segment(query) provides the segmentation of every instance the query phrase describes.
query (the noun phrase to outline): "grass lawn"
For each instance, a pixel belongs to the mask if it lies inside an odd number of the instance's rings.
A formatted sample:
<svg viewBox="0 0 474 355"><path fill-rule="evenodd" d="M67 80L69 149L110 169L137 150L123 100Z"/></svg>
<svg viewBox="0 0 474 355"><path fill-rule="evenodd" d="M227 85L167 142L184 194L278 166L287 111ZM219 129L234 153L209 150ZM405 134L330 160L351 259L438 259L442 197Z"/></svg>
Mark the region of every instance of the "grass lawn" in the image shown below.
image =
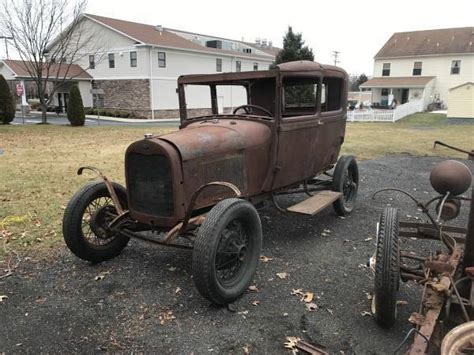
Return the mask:
<svg viewBox="0 0 474 355"><path fill-rule="evenodd" d="M73 193L89 179L96 179L91 173L86 172L86 176L76 176L77 167L88 165L100 167L112 180L124 183L124 153L127 146L132 142L143 137L144 132L152 131L156 134L165 133L171 129L114 127L108 126L81 127L29 125L30 126L0 126L0 149L5 152L0 157L0 262L10 258L12 250L32 256L42 256L43 252L62 243L61 222L64 208ZM465 158L465 156L446 149L433 150L433 140L441 140L468 149L474 148L474 125L449 125L444 115L434 114L417 114L397 123L348 123L343 153L356 155L360 159L369 159L382 156L389 153L409 153L417 155L436 155Z"/></svg>

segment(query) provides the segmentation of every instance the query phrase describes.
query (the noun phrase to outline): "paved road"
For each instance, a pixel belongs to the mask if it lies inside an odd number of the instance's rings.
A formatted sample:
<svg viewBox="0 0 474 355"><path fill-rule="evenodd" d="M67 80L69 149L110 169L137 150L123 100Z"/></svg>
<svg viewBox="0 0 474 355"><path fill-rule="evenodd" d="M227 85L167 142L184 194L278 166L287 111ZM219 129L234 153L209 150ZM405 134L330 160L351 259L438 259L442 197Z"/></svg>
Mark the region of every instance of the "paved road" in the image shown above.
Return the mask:
<svg viewBox="0 0 474 355"><path fill-rule="evenodd" d="M259 292L249 291L229 309L212 306L198 294L193 283L189 251L178 250L132 241L119 257L99 265L90 265L76 258L64 247L48 262L23 261L12 277L0 280L0 294L9 296L0 305L0 353L61 353L65 352L93 353L110 351L185 354L244 354L244 347L252 354L290 354L283 346L286 336L297 336L311 343L325 347L332 354L391 354L412 327L407 321L410 313L418 310L421 287L401 284L399 299L408 303L399 307L397 324L390 330L381 330L370 315L370 302L366 296L372 289L373 277L365 265L374 250L375 226L382 208L388 204L401 208L403 219L413 219L420 215L413 203L397 194L387 194L371 200L372 192L391 185L405 189L425 201L435 195L429 184L429 171L441 158L400 155L360 163L361 183L356 211L345 219L338 218L330 208L313 217L283 214L268 205L259 211L264 231L263 254L274 259L260 265L254 280ZM314 292L317 310L309 312L297 296L291 294L293 289ZM289 205L306 196L282 197L282 205ZM439 250L439 244L421 240L420 251L431 245ZM466 225L467 208L463 209L459 224ZM281 280L275 273L287 272L288 276ZM474 170L473 161L466 163Z"/></svg>
<svg viewBox="0 0 474 355"><path fill-rule="evenodd" d="M86 118L86 125L89 126L105 125L120 126L148 126L150 125L164 127L178 127L179 122L163 122L159 120L154 120L134 122L123 122L100 119ZM23 119L17 115L12 123L17 125L26 124L36 124L41 123L41 114L30 114L27 118ZM65 115L48 115L48 123L56 125L68 125L69 123Z"/></svg>

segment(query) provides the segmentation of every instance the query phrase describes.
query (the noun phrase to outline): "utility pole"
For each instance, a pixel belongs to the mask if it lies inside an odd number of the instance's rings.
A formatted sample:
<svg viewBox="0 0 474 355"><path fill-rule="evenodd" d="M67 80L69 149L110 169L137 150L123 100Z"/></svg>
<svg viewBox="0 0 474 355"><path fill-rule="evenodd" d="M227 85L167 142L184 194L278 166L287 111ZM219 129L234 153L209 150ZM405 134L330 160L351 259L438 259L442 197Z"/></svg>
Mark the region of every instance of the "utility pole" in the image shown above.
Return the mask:
<svg viewBox="0 0 474 355"><path fill-rule="evenodd" d="M340 61L339 62L338 57L340 53L339 51L333 51L334 63L335 66L337 66L337 65Z"/></svg>
<svg viewBox="0 0 474 355"><path fill-rule="evenodd" d="M9 59L8 44L8 40L13 40L13 37L4 36L0 36L0 39L4 39L5 43L6 54L6 58Z"/></svg>

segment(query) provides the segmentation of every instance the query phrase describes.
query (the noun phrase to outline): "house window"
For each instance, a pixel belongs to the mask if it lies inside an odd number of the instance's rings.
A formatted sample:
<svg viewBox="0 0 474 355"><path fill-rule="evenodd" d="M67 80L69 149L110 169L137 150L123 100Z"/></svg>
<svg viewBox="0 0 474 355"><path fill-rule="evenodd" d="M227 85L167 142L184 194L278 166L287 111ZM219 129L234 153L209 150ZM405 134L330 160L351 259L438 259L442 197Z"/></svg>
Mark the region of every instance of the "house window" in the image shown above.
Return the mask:
<svg viewBox="0 0 474 355"><path fill-rule="evenodd" d="M416 61L418 62L414 62L413 73L411 73L415 76L423 74L422 73L422 62L420 61Z"/></svg>
<svg viewBox="0 0 474 355"><path fill-rule="evenodd" d="M254 71L258 71L258 63L256 62L254 63L253 64L253 69Z"/></svg>
<svg viewBox="0 0 474 355"><path fill-rule="evenodd" d="M383 63L382 76L390 76L390 69L391 63Z"/></svg>
<svg viewBox="0 0 474 355"><path fill-rule="evenodd" d="M388 96L389 93L388 88L383 88L381 91L381 96Z"/></svg>
<svg viewBox="0 0 474 355"><path fill-rule="evenodd" d="M94 55L89 55L89 69L95 69L95 59Z"/></svg>
<svg viewBox="0 0 474 355"><path fill-rule="evenodd" d="M453 60L451 66L451 74L458 74L460 73L461 61L459 60Z"/></svg>
<svg viewBox="0 0 474 355"><path fill-rule="evenodd" d="M236 61L236 72L241 72L241 61Z"/></svg>
<svg viewBox="0 0 474 355"><path fill-rule="evenodd" d="M220 58L216 58L216 71L218 72L222 72L222 59Z"/></svg>
<svg viewBox="0 0 474 355"><path fill-rule="evenodd" d="M109 69L110 68L115 68L115 57L113 53L112 53L108 54Z"/></svg>
<svg viewBox="0 0 474 355"><path fill-rule="evenodd" d="M252 53L252 49L250 48L244 48L243 51L244 53L248 53L248 54Z"/></svg>
<svg viewBox="0 0 474 355"><path fill-rule="evenodd" d="M161 68L165 68L166 66L166 53L164 52L158 52L158 66Z"/></svg>
<svg viewBox="0 0 474 355"><path fill-rule="evenodd" d="M133 67L137 67L137 53L136 51L132 51L131 53L130 51L130 66Z"/></svg>

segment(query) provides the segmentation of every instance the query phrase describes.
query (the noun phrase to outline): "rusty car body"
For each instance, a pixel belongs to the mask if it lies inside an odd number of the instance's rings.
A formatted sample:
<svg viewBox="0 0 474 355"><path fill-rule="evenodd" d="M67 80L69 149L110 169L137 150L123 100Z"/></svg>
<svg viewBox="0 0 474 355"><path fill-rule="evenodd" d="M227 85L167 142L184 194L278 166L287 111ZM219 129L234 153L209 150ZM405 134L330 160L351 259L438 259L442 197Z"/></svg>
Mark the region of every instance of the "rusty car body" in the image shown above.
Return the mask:
<svg viewBox="0 0 474 355"><path fill-rule="evenodd" d="M350 156L338 158L345 134L347 98L347 74L343 69L307 61L280 64L273 70L180 76L177 80L181 122L179 131L159 136L149 134L129 146L125 155L126 189L109 181L101 172L92 167L104 180L81 189L72 199L64 215L63 232L67 245L79 257L92 262L98 262L115 256L122 250L129 238L139 238L165 245L193 249L193 274L197 286L202 295L217 304L226 304L233 301L246 290L257 267L261 245L261 225L255 207L271 200L280 211L314 214L332 203L339 215L350 213L354 207L358 184L357 162ZM192 97L186 91L202 87L210 100L207 112L197 116L191 108ZM280 206L278 195L298 192L310 195L308 199L287 209ZM241 90L244 101L242 105L219 106L219 93ZM102 202L91 206L99 198ZM333 173L328 172L337 164Z"/></svg>

